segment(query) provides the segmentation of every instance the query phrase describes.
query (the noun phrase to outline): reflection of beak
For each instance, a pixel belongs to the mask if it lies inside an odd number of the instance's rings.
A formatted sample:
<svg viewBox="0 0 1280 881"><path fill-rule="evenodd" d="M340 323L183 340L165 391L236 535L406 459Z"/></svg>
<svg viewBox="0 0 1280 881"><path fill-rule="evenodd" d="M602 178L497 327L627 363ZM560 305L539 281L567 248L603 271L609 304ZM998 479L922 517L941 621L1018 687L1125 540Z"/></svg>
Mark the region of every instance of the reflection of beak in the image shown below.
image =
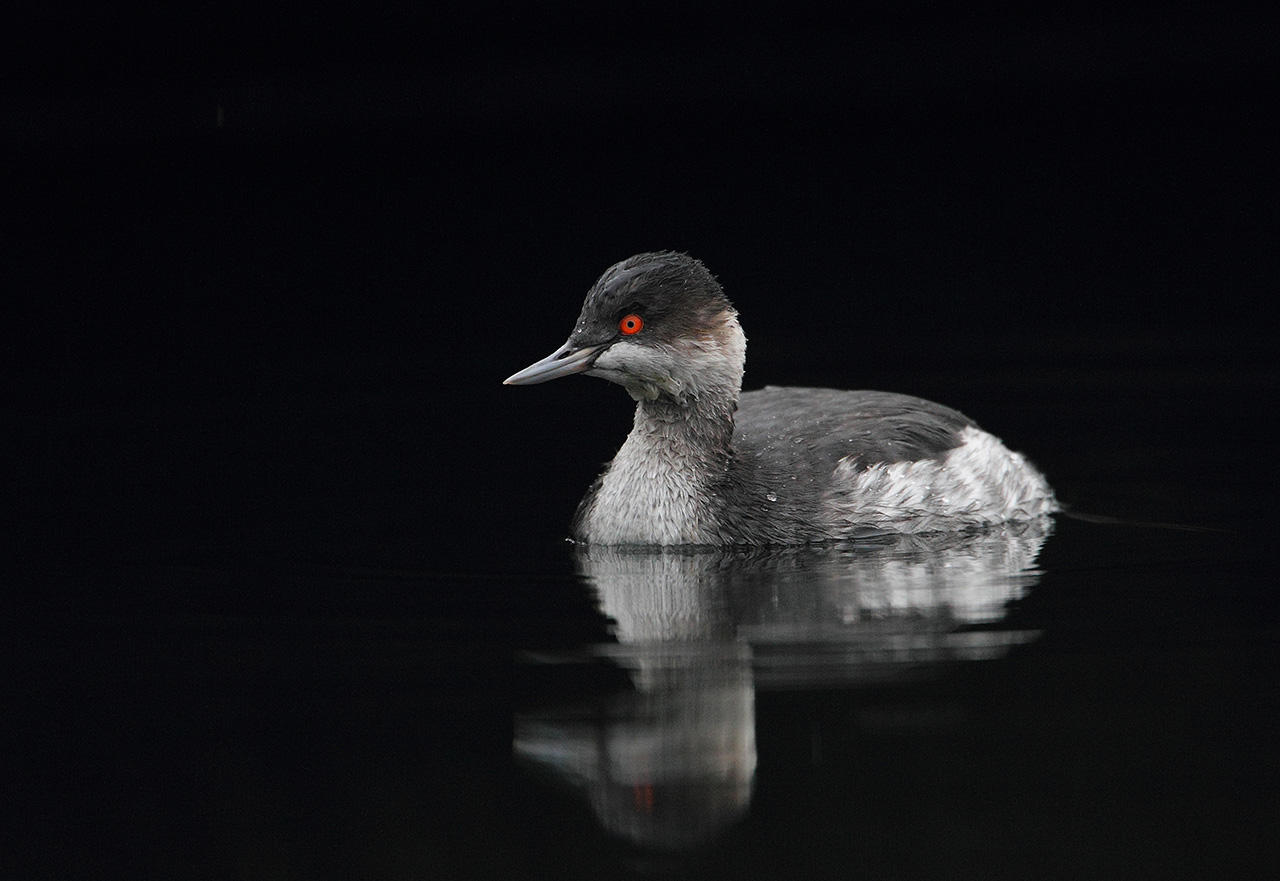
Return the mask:
<svg viewBox="0 0 1280 881"><path fill-rule="evenodd" d="M511 385L535 384L570 375L584 372L591 367L595 359L606 347L600 345L577 348L567 343L550 355L534 363L504 380L504 384Z"/></svg>

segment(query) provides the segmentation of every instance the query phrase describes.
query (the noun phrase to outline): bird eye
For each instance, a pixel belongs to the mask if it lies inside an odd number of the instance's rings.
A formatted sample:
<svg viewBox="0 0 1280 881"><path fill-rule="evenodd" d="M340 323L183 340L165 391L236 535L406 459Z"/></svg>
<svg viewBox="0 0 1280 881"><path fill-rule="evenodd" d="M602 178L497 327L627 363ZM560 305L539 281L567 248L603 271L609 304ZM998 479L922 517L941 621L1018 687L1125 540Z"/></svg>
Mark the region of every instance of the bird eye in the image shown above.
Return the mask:
<svg viewBox="0 0 1280 881"><path fill-rule="evenodd" d="M643 319L638 314L628 314L621 319L619 323L619 329L623 335L634 335L641 331L644 325Z"/></svg>

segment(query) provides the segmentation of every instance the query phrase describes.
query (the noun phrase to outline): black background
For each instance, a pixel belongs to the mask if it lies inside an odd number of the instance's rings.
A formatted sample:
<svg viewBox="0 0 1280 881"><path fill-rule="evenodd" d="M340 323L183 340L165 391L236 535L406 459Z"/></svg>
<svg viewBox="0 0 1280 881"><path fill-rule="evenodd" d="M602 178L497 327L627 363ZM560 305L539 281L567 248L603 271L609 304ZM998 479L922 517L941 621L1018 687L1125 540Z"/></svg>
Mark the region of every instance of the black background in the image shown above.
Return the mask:
<svg viewBox="0 0 1280 881"><path fill-rule="evenodd" d="M625 433L629 409L614 391L575 381L544 389L501 389L500 379L561 343L588 285L608 264L643 249L686 249L713 268L740 309L751 343L747 383L825 384L939 394L1012 440L1049 405L1034 395L953 387L955 376L1167 367L1271 371L1271 327L1260 324L1277 275L1271 130L1275 107L1274 15L1249 6L1020 15L868 3L825 14L677 4L602 14L591 4L550 4L531 11L480 7L463 14L402 5L371 9L191 7L50 14L16 30L4 103L6 287L18 313L4 322L11 477L7 552L22 558L276 559L419 563L451 548L537 531L537 541L561 532L574 498ZM543 499L547 520L529 516L528 500Z"/></svg>
<svg viewBox="0 0 1280 881"><path fill-rule="evenodd" d="M1211 480L1250 466L1248 446L1275 389L1268 299L1276 281L1274 14L1252 5L1021 14L865 2L824 14L722 5L600 12L591 4L472 7L465 14L417 7L155 7L145 11L57 9L20 19L10 36L3 114L6 310L2 363L9 458L4 553L19 560L140 560L434 566L471 558L495 539L541 545L562 535L575 498L626 433L630 409L617 390L582 381L535 389L502 389L500 380L562 342L587 287L610 263L645 249L686 249L713 268L738 306L751 342L747 382L885 388L944 398L1017 445L1040 430L1035 457L1059 483L1048 387L1080 379L1104 394L1130 372L1250 373L1266 398L1214 425L1176 401L1134 396L1125 417L1149 425L1152 444L1169 431L1202 433Z"/></svg>

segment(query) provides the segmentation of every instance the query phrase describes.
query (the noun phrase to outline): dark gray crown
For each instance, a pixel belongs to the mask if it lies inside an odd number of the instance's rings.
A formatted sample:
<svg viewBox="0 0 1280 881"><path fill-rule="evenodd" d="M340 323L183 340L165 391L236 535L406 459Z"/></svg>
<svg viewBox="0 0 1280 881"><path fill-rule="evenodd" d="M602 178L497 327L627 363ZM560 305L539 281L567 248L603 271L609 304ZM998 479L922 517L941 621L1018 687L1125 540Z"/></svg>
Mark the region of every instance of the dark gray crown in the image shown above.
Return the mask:
<svg viewBox="0 0 1280 881"><path fill-rule="evenodd" d="M733 308L715 277L701 262L684 253L665 251L638 254L612 266L604 272L588 293L573 334L574 340L583 344L600 343L618 336L617 323L622 316L634 312L643 318L647 329L635 342L664 341L701 334L721 322L726 311L733 312Z"/></svg>

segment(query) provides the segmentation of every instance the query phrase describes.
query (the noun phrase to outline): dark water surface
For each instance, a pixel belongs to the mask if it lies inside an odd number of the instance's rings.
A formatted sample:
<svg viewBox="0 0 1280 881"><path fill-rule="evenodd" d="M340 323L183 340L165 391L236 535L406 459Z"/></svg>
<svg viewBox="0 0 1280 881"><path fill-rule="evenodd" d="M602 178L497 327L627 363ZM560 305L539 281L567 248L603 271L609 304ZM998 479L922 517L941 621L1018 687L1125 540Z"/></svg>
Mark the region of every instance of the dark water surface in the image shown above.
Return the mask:
<svg viewBox="0 0 1280 881"><path fill-rule="evenodd" d="M1244 452L1209 436L1247 430L1246 400L1275 391L1254 373L1191 380L1175 371L1055 385L1046 378L1042 429L1025 425L1018 446L1037 451L1063 497L1085 512L1194 528L1057 519L1050 530L787 551L708 554L575 554L557 535L580 485L547 499L513 476L504 512L480 504L426 527L417 568L322 562L373 539L328 534L312 520L272 510L257 476L204 494L211 518L195 525L132 513L129 528L174 541L168 561L140 561L107 545L122 532L91 523L66 538L69 559L7 566L6 776L16 795L4 805L5 860L12 877L95 877L121 870L135 877L877 877L1266 877L1276 866L1277 605L1265 511ZM116 515L107 486L67 491L90 518ZM341 511L361 500L332 487L317 489L316 509ZM986 377L993 400L1027 387L1023 378ZM194 430L198 418L168 411L170 431ZM529 526L512 540L487 534L515 521ZM384 534L383 557L416 556ZM394 420L386 402L373 402L361 416ZM615 388L597 387L606 405L629 409ZM60 538L28 527L25 548ZM1154 398L1142 421L1122 418ZM226 521L240 503L248 525ZM478 470L485 455L458 460Z"/></svg>

